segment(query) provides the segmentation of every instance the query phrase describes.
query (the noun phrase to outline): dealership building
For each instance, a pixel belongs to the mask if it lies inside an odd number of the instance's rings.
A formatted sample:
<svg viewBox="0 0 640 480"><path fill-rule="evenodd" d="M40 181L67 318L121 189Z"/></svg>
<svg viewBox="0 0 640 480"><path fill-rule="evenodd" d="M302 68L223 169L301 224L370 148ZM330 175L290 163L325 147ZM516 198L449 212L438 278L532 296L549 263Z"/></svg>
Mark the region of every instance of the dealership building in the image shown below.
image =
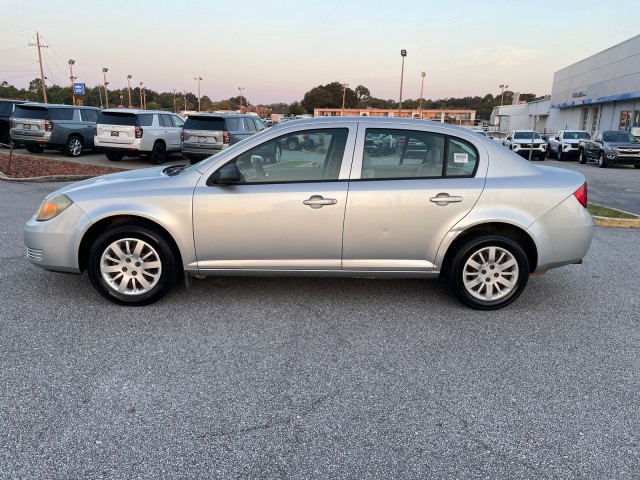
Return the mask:
<svg viewBox="0 0 640 480"><path fill-rule="evenodd" d="M524 105L497 107L492 114L492 124L504 131L517 128L531 129L535 121L537 130L554 132L561 129L579 129L591 132L598 130L629 130L634 127L640 127L640 34L621 43L557 71L554 75L551 97L540 102Z"/></svg>

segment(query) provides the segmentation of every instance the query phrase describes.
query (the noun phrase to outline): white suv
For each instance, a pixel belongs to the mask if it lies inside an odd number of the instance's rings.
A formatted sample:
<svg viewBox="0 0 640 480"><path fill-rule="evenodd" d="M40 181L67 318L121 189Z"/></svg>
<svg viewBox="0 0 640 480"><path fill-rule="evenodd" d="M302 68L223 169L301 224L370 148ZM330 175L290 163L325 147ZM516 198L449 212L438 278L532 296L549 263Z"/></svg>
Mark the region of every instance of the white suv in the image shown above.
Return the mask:
<svg viewBox="0 0 640 480"><path fill-rule="evenodd" d="M99 151L105 151L108 159L112 161L119 161L125 156L134 156L147 155L153 164L162 164L165 160L167 153L181 153L181 138L184 122L179 116L169 112L144 110L124 109L108 109L101 112L98 118L95 131L95 145Z"/></svg>

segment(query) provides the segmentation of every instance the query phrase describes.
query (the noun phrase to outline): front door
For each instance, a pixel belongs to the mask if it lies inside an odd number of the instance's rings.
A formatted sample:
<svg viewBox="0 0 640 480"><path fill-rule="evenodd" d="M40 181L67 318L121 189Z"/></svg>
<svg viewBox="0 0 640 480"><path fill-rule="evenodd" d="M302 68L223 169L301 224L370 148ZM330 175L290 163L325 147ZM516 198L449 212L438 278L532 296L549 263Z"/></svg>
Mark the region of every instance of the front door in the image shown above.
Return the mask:
<svg viewBox="0 0 640 480"><path fill-rule="evenodd" d="M347 178L352 155L355 133L349 131L351 127L308 130L323 133L327 141L322 148L284 152L279 163L270 164L257 152L272 151L282 137L274 138L241 153L224 165L228 167L234 164L242 175L242 182L226 185L206 183L212 175L205 175L196 188L194 194L194 238L199 270L204 271L245 269L258 271L283 270L337 270L341 268L342 234L348 188Z"/></svg>

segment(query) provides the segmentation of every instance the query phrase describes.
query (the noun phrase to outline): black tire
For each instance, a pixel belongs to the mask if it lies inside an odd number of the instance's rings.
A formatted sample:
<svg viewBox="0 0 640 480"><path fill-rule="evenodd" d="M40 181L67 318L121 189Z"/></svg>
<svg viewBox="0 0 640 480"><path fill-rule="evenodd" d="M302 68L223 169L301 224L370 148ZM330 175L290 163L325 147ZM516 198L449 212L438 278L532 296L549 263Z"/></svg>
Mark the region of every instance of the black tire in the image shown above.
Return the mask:
<svg viewBox="0 0 640 480"><path fill-rule="evenodd" d="M31 146L25 147L28 152L36 154L44 152L45 148L44 146L35 145Z"/></svg>
<svg viewBox="0 0 640 480"><path fill-rule="evenodd" d="M149 157L152 164L159 165L163 164L166 159L166 149L165 144L159 141L154 144L153 148Z"/></svg>
<svg viewBox="0 0 640 480"><path fill-rule="evenodd" d="M602 152L599 153L599 154L597 163L599 168L607 168L608 164L608 163L604 157L604 153Z"/></svg>
<svg viewBox="0 0 640 480"><path fill-rule="evenodd" d="M118 153L114 152L107 152L106 155L107 159L111 161L121 161L123 157L123 154Z"/></svg>
<svg viewBox="0 0 640 480"><path fill-rule="evenodd" d="M551 149L552 148L549 148L547 153L549 158L552 159L553 159L555 154L554 153Z"/></svg>
<svg viewBox="0 0 640 480"><path fill-rule="evenodd" d="M147 227L132 223L116 226L102 233L91 246L88 259L88 275L94 288L106 299L116 304L134 306L143 306L156 302L169 292L176 282L181 270L177 256L165 236Z"/></svg>
<svg viewBox="0 0 640 480"><path fill-rule="evenodd" d="M584 150L580 149L582 150L579 150L578 158L578 162L581 164L585 164L587 163L587 159L584 153Z"/></svg>
<svg viewBox="0 0 640 480"><path fill-rule="evenodd" d="M81 138L74 135L69 137L66 143L64 150L64 155L71 157L78 157L82 154L84 146Z"/></svg>
<svg viewBox="0 0 640 480"><path fill-rule="evenodd" d="M545 161L546 155L540 155L539 157L538 155L538 160L541 161Z"/></svg>
<svg viewBox="0 0 640 480"><path fill-rule="evenodd" d="M192 165L197 163L204 158L199 155L191 154L192 153L187 153L186 155Z"/></svg>
<svg viewBox="0 0 640 480"><path fill-rule="evenodd" d="M7 130L3 135L2 139L0 142L1 143L3 144L4 148L11 148L13 144L12 143L9 130Z"/></svg>
<svg viewBox="0 0 640 480"><path fill-rule="evenodd" d="M286 145L289 150L297 150L300 148L299 141L295 138L290 138L286 140Z"/></svg>
<svg viewBox="0 0 640 480"><path fill-rule="evenodd" d="M529 262L524 250L511 238L497 234L487 234L469 238L456 249L444 271L448 286L460 301L471 308L482 310L495 310L506 306L513 302L522 292L526 286L529 276ZM474 267L474 262L481 264L479 268ZM491 260L492 248L494 253Z"/></svg>

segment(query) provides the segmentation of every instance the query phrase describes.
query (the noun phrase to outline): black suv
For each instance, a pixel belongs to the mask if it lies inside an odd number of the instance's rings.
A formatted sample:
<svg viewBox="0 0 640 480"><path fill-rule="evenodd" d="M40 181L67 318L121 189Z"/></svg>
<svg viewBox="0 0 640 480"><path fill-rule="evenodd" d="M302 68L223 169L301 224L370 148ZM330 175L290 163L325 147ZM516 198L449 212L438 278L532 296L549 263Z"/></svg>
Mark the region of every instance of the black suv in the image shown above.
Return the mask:
<svg viewBox="0 0 640 480"><path fill-rule="evenodd" d="M100 109L95 107L76 106L38 103L25 103L17 106L11 118L11 139L16 143L24 144L30 153L40 153L46 149L55 149L62 150L67 156L74 157L80 156L84 148L94 148L94 130Z"/></svg>
<svg viewBox="0 0 640 480"><path fill-rule="evenodd" d="M240 114L212 114L207 113L190 115L186 120L184 126L182 144L182 152L194 163L213 154L217 153L230 146L267 128L265 124L256 115ZM276 143L272 152L265 152L265 157L274 162L279 162L282 152L281 144Z"/></svg>
<svg viewBox="0 0 640 480"><path fill-rule="evenodd" d="M0 143L7 145L11 145L10 128L11 130L10 119L17 105L27 102L23 100L0 99Z"/></svg>

